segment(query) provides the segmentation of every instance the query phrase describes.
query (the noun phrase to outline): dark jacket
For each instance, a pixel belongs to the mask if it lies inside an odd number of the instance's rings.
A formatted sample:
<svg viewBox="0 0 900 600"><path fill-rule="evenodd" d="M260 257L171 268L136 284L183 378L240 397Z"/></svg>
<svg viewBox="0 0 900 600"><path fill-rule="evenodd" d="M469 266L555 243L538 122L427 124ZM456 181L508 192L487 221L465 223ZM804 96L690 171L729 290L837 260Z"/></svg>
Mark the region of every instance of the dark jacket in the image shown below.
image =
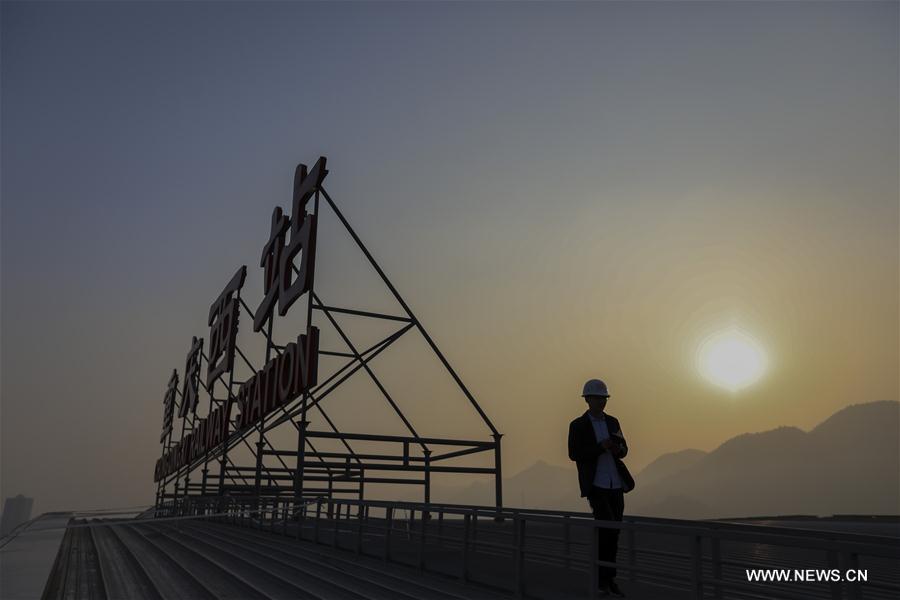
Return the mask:
<svg viewBox="0 0 900 600"><path fill-rule="evenodd" d="M587 496L592 487L595 474L598 456L607 451L596 439L592 424L587 412L570 423L568 438L568 454L570 459L576 462L581 497ZM618 421L615 417L605 414L606 424L612 439L619 442L618 449L618 456L613 455L615 464L623 485L623 491L627 493L633 489L635 484L633 479L627 468L621 459L627 454L628 449Z"/></svg>

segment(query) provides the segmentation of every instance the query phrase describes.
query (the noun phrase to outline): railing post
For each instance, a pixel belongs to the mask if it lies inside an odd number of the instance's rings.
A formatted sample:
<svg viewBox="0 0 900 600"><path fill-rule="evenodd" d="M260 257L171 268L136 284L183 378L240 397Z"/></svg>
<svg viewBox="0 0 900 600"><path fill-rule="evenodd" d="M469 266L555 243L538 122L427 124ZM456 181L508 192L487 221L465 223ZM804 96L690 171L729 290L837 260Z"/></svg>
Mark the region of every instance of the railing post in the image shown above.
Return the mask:
<svg viewBox="0 0 900 600"><path fill-rule="evenodd" d="M840 581L831 581L830 586L831 596L832 600L841 600L842 596L841 585ZM839 569L837 554L835 550L828 550L827 555L828 569Z"/></svg>
<svg viewBox="0 0 900 600"><path fill-rule="evenodd" d="M468 568L469 552L470 538L472 523L472 514L464 514L464 520L461 563L460 578L464 582L468 581Z"/></svg>
<svg viewBox="0 0 900 600"><path fill-rule="evenodd" d="M637 557L636 532L633 521L629 521L629 526L626 531L626 536L629 549L628 556L629 573L628 574L629 579L633 584L637 579L637 573L636 569Z"/></svg>
<svg viewBox="0 0 900 600"><path fill-rule="evenodd" d="M589 588L588 599L595 600L599 597L599 576L598 565L599 543L599 531L595 521L591 521L589 529L590 534L589 539L588 560Z"/></svg>
<svg viewBox="0 0 900 600"><path fill-rule="evenodd" d="M426 541L427 513L423 511L420 520L420 532L418 564L419 570L425 570L425 563Z"/></svg>
<svg viewBox="0 0 900 600"><path fill-rule="evenodd" d="M858 558L858 554L854 552L850 552L846 555L845 566L845 573L846 575L846 570L853 569L857 571L854 575L858 578L859 563ZM849 600L859 600L861 596L859 582L857 581L847 583L848 596Z"/></svg>
<svg viewBox="0 0 900 600"><path fill-rule="evenodd" d="M332 524L332 547L338 548L339 523L340 511L340 504L336 502L335 506L336 510Z"/></svg>
<svg viewBox="0 0 900 600"><path fill-rule="evenodd" d="M393 507L389 505L386 509L386 524L384 554L384 562L390 562L391 544L391 531L393 527Z"/></svg>
<svg viewBox="0 0 900 600"><path fill-rule="evenodd" d="M720 583L722 576L721 554L720 539L717 531L714 530L711 539L711 549L712 571L714 582L713 587L715 600L721 600L723 597L723 589Z"/></svg>
<svg viewBox="0 0 900 600"><path fill-rule="evenodd" d="M525 588L524 573L525 539L525 526L526 520L516 513L513 518L515 546L514 551L514 575L515 577L514 590L516 598L523 598Z"/></svg>
<svg viewBox="0 0 900 600"><path fill-rule="evenodd" d="M564 527L564 563L567 570L571 565L571 520L568 514L563 517Z"/></svg>
<svg viewBox="0 0 900 600"><path fill-rule="evenodd" d="M295 519L290 520L297 520L297 532L296 539L301 540L303 539L303 519L306 515L306 505L303 501L301 497L299 501L300 505L294 504L294 515Z"/></svg>
<svg viewBox="0 0 900 600"><path fill-rule="evenodd" d="M702 569L702 538L697 534L691 535L691 556L692 560L691 581L692 598L699 600L703 600Z"/></svg>
<svg viewBox="0 0 900 600"><path fill-rule="evenodd" d="M430 456L432 452L431 450L424 450L424 500L426 507L422 514L423 528L424 526L424 522L430 518L430 514L428 510L430 508L431 498L431 467Z"/></svg>
<svg viewBox="0 0 900 600"><path fill-rule="evenodd" d="M317 498L316 503L316 512L314 526L314 542L318 545L320 542L319 532L320 528L320 518L321 514L322 502L321 498Z"/></svg>
<svg viewBox="0 0 900 600"><path fill-rule="evenodd" d="M297 512L297 533L296 537L299 541L303 539L303 526L306 521L307 504L306 504L301 497L301 503L299 509Z"/></svg>
<svg viewBox="0 0 900 600"><path fill-rule="evenodd" d="M362 553L362 545L364 534L365 521L364 516L363 506L358 504L357 523L357 533L355 549L355 553L358 555Z"/></svg>
<svg viewBox="0 0 900 600"><path fill-rule="evenodd" d="M502 472L501 449L501 440L502 434L496 432L491 435L494 439L494 446L495 454L494 458L495 464L495 504L497 511L494 520L499 522L503 520L501 512L503 506L502 495Z"/></svg>

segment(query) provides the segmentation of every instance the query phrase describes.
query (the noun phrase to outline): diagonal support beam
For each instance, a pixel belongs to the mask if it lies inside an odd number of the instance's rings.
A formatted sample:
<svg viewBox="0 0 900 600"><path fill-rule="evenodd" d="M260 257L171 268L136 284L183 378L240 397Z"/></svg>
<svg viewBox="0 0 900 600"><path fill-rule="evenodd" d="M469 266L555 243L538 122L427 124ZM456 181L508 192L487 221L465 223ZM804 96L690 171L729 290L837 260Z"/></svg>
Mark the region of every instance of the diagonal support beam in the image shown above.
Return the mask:
<svg viewBox="0 0 900 600"><path fill-rule="evenodd" d="M345 364L327 379L309 393L313 401L308 408L321 402L341 384L363 367L358 361L354 358ZM387 338L375 344L363 352L361 356L365 357L362 362L366 363L370 362L404 334L412 328L413 324L409 324ZM281 425L287 418L292 418L298 415L301 409L297 406L285 417L279 417L271 426ZM332 385L319 395L319 390L330 384ZM349 372L343 373L351 367ZM336 379L338 380L331 384Z"/></svg>
<svg viewBox="0 0 900 600"><path fill-rule="evenodd" d="M428 344L455 381L457 385L473 406L494 435L500 435L497 430L458 375L441 352L437 346L378 264L324 188L322 188L321 193L342 224L384 283L418 329Z"/></svg>
<svg viewBox="0 0 900 600"><path fill-rule="evenodd" d="M319 304L320 308L351 351L391 406L413 436L418 439L420 437L415 429L402 412L399 407L366 362L359 353L354 345L344 332L331 313L325 306L314 292L312 291L314 300ZM419 443L424 451L428 450L425 444Z"/></svg>

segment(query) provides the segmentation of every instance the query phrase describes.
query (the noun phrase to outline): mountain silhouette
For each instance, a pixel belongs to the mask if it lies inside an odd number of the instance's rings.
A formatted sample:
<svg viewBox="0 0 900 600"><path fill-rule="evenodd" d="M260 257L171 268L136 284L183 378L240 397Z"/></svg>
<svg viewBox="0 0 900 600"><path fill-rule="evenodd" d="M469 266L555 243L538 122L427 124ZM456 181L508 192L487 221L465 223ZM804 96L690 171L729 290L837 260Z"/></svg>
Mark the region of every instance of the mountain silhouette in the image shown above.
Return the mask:
<svg viewBox="0 0 900 600"><path fill-rule="evenodd" d="M686 468L667 474L642 486L638 475L638 487L629 497L629 513L680 518L711 518L789 514L897 514L900 509L900 452L897 447L900 428L900 405L894 400L847 406L808 433L793 427L781 427L770 431L740 435L727 441Z"/></svg>
<svg viewBox="0 0 900 600"><path fill-rule="evenodd" d="M694 519L797 514L818 515L847 514L900 514L900 403L892 400L847 406L807 433L795 427L781 427L765 432L741 434L728 440L711 452L691 449L661 455L636 475L636 489L626 497L626 514ZM504 481L504 503L510 506L587 512L587 502L579 496L574 464L554 465L539 461ZM464 487L433 487L433 499L440 502L488 505L493 503L493 484L483 479Z"/></svg>
<svg viewBox="0 0 900 600"><path fill-rule="evenodd" d="M687 449L681 451L664 454L656 459L639 472L636 481L640 483L642 486L654 483L668 476L679 472L692 466L698 461L708 454L704 451L695 449Z"/></svg>

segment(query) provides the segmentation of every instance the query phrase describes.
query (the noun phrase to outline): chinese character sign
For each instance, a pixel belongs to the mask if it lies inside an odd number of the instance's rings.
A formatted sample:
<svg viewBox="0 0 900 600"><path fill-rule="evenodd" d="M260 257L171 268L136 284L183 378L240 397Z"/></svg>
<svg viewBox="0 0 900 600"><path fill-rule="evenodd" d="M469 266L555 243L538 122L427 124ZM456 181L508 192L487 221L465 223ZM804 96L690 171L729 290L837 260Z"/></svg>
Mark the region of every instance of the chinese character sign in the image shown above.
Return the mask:
<svg viewBox="0 0 900 600"><path fill-rule="evenodd" d="M195 413L199 397L198 392L200 372L200 364L202 353L203 339L193 336L191 348L186 358L186 363L184 371L184 379L182 391L182 402L179 414L179 417L184 418L190 413Z"/></svg>
<svg viewBox="0 0 900 600"><path fill-rule="evenodd" d="M267 319L271 317L275 302L278 301L279 315L285 315L292 304L301 296L313 287L317 220L316 215L307 213L306 206L309 200L318 191L327 173L324 156L320 158L309 173L305 165L299 165L295 172L292 214L290 218L285 217L280 208L276 208L272 218L270 238L263 250L261 264L265 268L264 287L265 296L254 317L254 330L259 331ZM297 273L294 277L295 264Z"/></svg>
<svg viewBox="0 0 900 600"><path fill-rule="evenodd" d="M242 287L246 276L246 267L242 266L235 274L209 310L208 323L210 327L210 351L207 369L207 387L211 387L214 381L223 374L229 372L233 369L236 337L239 317L239 301L236 296Z"/></svg>
<svg viewBox="0 0 900 600"><path fill-rule="evenodd" d="M258 371L239 384L236 400L241 412L233 420L231 413L234 398L232 394L205 418L199 419L185 436L172 447L167 447L156 465L155 480L161 480L205 456L210 450L228 442L230 435L244 432L271 413L310 391L317 381L319 344L319 330L308 321L307 331L285 346ZM260 265L264 270L263 284L264 296L253 316L253 330L259 332L272 317L277 303L279 316L286 315L292 304L303 295L312 292L314 280L318 203L311 213L307 210L310 199L317 198L327 173L325 157L321 157L311 169L301 163L295 171L291 215L285 215L281 207L276 207L272 214L269 238L263 248ZM213 384L227 374L233 373L235 355L239 350L236 344L243 286L247 275L246 266L241 266L209 308L207 324L210 328L205 385L201 379L204 340L194 336L185 362L178 415L183 419L196 414L201 384L211 393ZM164 413L161 443L171 434L179 383L178 371L173 371L164 398Z"/></svg>
<svg viewBox="0 0 900 600"><path fill-rule="evenodd" d="M260 266L264 268L264 297L254 316L254 331L259 331L272 313L273 308L278 298L280 282L280 261L284 245L285 235L291 221L283 213L281 207L277 207L273 210L270 237L263 250Z"/></svg>
<svg viewBox="0 0 900 600"><path fill-rule="evenodd" d="M166 436L171 432L175 405L178 382L178 377L177 370L173 369L164 398L164 413L162 430L160 440L161 444L165 440Z"/></svg>

